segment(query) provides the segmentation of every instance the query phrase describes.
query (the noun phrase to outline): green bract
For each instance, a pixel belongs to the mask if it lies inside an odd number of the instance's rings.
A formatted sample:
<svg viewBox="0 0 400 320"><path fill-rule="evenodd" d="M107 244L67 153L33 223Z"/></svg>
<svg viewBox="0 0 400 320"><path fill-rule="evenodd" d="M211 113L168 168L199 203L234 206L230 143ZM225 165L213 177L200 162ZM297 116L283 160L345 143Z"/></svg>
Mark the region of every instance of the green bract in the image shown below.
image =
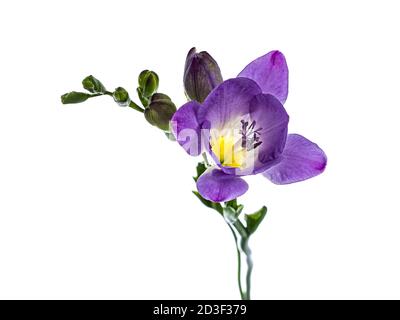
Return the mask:
<svg viewBox="0 0 400 320"><path fill-rule="evenodd" d="M252 214L245 214L245 219L247 227L249 234L251 234L255 232L266 215L267 211L267 209L264 205L261 209L256 212Z"/></svg>

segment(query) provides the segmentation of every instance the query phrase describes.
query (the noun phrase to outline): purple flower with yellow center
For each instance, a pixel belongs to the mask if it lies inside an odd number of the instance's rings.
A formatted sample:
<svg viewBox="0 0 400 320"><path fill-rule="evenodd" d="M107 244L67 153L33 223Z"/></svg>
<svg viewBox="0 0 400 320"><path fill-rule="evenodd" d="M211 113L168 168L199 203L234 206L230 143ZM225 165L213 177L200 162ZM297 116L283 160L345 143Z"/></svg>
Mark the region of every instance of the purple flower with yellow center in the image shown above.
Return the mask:
<svg viewBox="0 0 400 320"><path fill-rule="evenodd" d="M319 146L299 134L288 134L289 117L283 105L288 95L288 69L284 55L278 51L272 51L250 63L239 74L237 78L229 79L215 86L202 103L193 100L182 106L174 115L171 122L171 128L179 144L192 156L197 156L204 152L209 153L216 165L207 169L197 181L197 188L203 198L216 202L228 201L243 195L248 189L248 185L242 176L261 174L275 184L287 184L306 180L323 172L328 158Z"/></svg>

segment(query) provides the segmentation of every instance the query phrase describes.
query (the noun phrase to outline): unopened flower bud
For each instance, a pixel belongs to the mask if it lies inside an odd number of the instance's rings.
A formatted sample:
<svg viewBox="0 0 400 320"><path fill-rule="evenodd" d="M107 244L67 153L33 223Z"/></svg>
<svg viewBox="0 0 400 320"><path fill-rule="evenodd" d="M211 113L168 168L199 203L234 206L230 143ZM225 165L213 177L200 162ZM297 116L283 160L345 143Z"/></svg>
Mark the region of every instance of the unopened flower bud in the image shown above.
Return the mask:
<svg viewBox="0 0 400 320"><path fill-rule="evenodd" d="M211 91L223 81L220 69L217 63L210 54L204 51L197 53L196 48L192 48L189 52L186 59L183 81L186 96L191 100L195 100L199 102L203 102Z"/></svg>
<svg viewBox="0 0 400 320"><path fill-rule="evenodd" d="M61 100L63 104L69 104L80 103L86 101L89 97L90 99L91 95L86 93L80 92L72 91L61 96Z"/></svg>
<svg viewBox="0 0 400 320"><path fill-rule="evenodd" d="M150 99L152 103L153 102L163 100L171 101L170 97L168 95L161 93L156 93L152 95Z"/></svg>
<svg viewBox="0 0 400 320"><path fill-rule="evenodd" d="M151 101L151 102L144 112L144 116L149 123L165 131L169 131L170 119L171 121L172 117L176 110L176 107L172 101L168 99L158 99Z"/></svg>
<svg viewBox="0 0 400 320"><path fill-rule="evenodd" d="M147 70L145 70L140 73L138 80L140 90L143 97L147 98L151 97L155 92L156 94L159 84L159 80L158 76L155 72Z"/></svg>
<svg viewBox="0 0 400 320"><path fill-rule="evenodd" d="M102 93L106 92L106 89L102 83L97 79L91 75L87 77L82 81L82 83L83 87L87 90L92 93Z"/></svg>
<svg viewBox="0 0 400 320"><path fill-rule="evenodd" d="M130 101L129 95L127 91L123 88L121 87L117 87L113 93L113 95L114 101L118 103L119 105L124 107L129 105Z"/></svg>

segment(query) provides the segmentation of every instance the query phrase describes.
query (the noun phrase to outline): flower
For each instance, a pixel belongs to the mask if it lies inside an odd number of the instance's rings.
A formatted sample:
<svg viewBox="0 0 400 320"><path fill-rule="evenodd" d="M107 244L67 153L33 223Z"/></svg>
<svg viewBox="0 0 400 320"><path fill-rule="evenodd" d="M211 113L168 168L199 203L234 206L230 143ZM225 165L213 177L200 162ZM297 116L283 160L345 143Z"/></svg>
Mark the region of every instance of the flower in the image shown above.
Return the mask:
<svg viewBox="0 0 400 320"><path fill-rule="evenodd" d="M283 105L286 100L288 92L288 69L284 55L278 51L272 51L250 63L239 74L237 78L226 80L211 91L203 103L191 101L183 105L174 115L171 122L171 128L179 144L192 156L196 156L205 151L209 153L216 165L207 169L197 181L198 192L206 199L215 202L229 201L243 195L248 189L248 185L242 176L257 174L261 174L276 184L287 184L306 180L323 172L328 158L319 146L299 134L288 134L289 117Z"/></svg>
<svg viewBox="0 0 400 320"><path fill-rule="evenodd" d="M183 79L186 96L191 100L195 100L202 103L211 91L218 85L223 82L223 81L220 69L216 61L207 52L203 51L199 53L196 52L196 48L192 48L189 52L186 59Z"/></svg>

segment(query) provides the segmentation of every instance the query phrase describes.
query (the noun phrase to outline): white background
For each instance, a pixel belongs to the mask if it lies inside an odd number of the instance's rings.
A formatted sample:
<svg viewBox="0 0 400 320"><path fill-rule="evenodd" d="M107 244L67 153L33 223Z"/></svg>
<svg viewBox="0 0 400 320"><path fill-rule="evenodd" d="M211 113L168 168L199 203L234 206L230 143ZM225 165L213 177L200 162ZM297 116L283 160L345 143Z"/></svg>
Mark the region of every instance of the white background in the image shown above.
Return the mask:
<svg viewBox="0 0 400 320"><path fill-rule="evenodd" d="M209 51L219 63L225 79L235 76L251 60L273 49L280 49L286 56L290 71L290 89L286 107L291 117L289 131L299 133L318 143L327 153L329 161L325 174L308 181L287 186L275 186L261 176L249 177L250 191L240 199L250 213L265 204L269 207L268 216L251 241L254 256L253 299L311 299L400 298L400 208L398 185L399 175L399 92L400 48L398 38L400 23L397 1L116 1L15 1L0 3L0 298L159 299L239 299L236 281L236 258L232 235L220 216L200 204L191 193L196 159L191 158L175 144L166 140L161 132L147 124L140 113L116 106L109 97L100 97L79 105L61 106L59 95L78 89L84 76L94 74L111 90L122 85L134 95L137 74L146 67L157 71L161 79L160 90L171 96L178 106L185 102L182 85L183 64L187 51L193 46Z"/></svg>

